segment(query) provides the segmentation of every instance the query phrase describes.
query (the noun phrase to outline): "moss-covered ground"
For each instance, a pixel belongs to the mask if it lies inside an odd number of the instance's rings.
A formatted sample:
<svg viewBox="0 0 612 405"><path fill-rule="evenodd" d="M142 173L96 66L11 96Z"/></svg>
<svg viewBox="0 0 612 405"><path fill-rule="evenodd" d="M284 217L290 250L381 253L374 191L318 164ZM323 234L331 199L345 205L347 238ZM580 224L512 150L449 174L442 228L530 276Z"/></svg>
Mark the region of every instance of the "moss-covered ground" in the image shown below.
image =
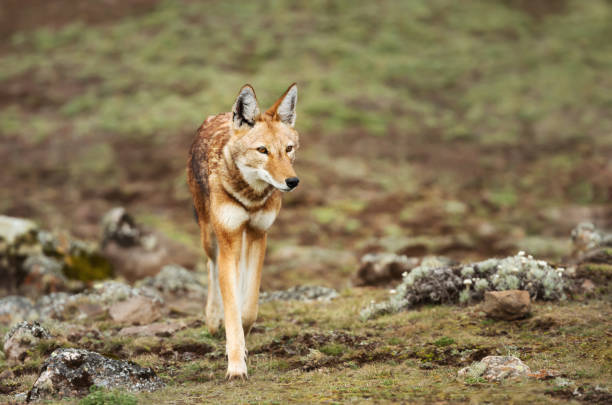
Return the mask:
<svg viewBox="0 0 612 405"><path fill-rule="evenodd" d="M51 343L41 342L24 365L3 367L12 370L16 377L3 381L3 391L24 392L32 383L41 359L56 347L85 347L115 358L126 359L154 368L167 385L164 389L151 393L129 394L141 403L337 403L372 401L376 402L443 403L531 403L570 402L604 403L611 398L595 391L595 387L608 387L612 376L612 307L609 296L558 303L537 303L530 318L518 321L494 321L484 318L478 306L431 306L363 322L358 320L359 309L372 299L380 299L386 292L379 290L348 289L337 299L328 303L272 302L263 304L257 326L248 338L250 378L245 381L225 382L224 338L210 335L198 319L186 319L188 327L171 336L130 338L117 336L118 326L106 323L84 325L100 331L100 335L84 332L67 336L66 329L58 325L51 330L58 336ZM483 380L456 377L459 369L487 355L515 355L524 360L535 373L543 369L574 383L570 388L557 388L553 380L528 379L496 383ZM585 395L575 398L571 393L579 387ZM0 396L1 401L9 400L9 396Z"/></svg>

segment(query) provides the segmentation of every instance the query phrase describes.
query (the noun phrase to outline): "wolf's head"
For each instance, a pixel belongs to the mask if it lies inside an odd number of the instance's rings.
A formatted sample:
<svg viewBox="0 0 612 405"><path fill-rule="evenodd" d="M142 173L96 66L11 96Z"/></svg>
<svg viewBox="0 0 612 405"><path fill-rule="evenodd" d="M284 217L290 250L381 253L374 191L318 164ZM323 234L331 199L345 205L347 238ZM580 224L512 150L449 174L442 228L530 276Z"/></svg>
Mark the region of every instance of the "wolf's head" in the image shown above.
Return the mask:
<svg viewBox="0 0 612 405"><path fill-rule="evenodd" d="M292 166L298 146L298 134L294 127L296 116L297 92L297 86L294 82L286 91L266 112L260 113L255 93L250 85L243 86L232 109L233 119L233 131L228 147L233 160L250 186L259 191L270 185L282 191L290 191L298 185L299 180Z"/></svg>

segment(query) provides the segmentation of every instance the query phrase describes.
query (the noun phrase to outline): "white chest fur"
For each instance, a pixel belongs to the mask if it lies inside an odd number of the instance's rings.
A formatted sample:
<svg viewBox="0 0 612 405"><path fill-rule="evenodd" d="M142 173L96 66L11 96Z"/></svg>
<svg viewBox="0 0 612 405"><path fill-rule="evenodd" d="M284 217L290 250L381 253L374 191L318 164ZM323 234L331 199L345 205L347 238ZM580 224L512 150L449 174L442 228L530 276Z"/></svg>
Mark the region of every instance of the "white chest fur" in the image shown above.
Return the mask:
<svg viewBox="0 0 612 405"><path fill-rule="evenodd" d="M246 223L247 223L253 228L260 231L267 231L276 219L277 213L275 210L261 210L251 213L247 212L244 208L236 204L230 204L232 203L222 205L217 212L219 222L227 229L231 231L237 229Z"/></svg>
<svg viewBox="0 0 612 405"><path fill-rule="evenodd" d="M274 222L278 213L274 210L268 211L264 210L260 210L252 214L250 219L250 223L251 227L261 231L267 231Z"/></svg>

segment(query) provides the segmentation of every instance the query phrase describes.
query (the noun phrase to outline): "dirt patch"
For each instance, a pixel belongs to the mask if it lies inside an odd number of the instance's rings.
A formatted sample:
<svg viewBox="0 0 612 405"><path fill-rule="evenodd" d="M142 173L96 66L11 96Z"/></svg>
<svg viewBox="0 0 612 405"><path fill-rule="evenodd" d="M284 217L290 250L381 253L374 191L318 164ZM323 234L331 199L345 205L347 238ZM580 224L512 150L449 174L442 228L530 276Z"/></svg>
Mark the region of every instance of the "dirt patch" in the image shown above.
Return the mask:
<svg viewBox="0 0 612 405"><path fill-rule="evenodd" d="M56 28L74 22L79 21L89 25L115 21L127 16L142 14L153 9L159 1L155 0L122 0L88 1L77 2L70 0L58 0L54 1L40 0L29 0L26 6L21 0L3 0L0 4L0 40L6 39L16 32L44 27Z"/></svg>
<svg viewBox="0 0 612 405"><path fill-rule="evenodd" d="M567 0L551 0L543 1L521 0L505 0L505 3L510 7L518 9L536 19L542 19L550 15L562 14L567 11Z"/></svg>
<svg viewBox="0 0 612 405"><path fill-rule="evenodd" d="M2 394L6 395L15 393L19 388L20 385L16 383L0 383L0 394Z"/></svg>
<svg viewBox="0 0 612 405"><path fill-rule="evenodd" d="M328 334L308 333L296 336L286 335L276 339L269 343L254 349L252 353L256 354L263 353L267 353L274 356L285 357L290 357L298 355L303 356L308 354L311 349L321 349L323 346L331 344L339 344L344 345L350 348L355 348L368 339L366 337L348 334L344 332L332 332Z"/></svg>
<svg viewBox="0 0 612 405"><path fill-rule="evenodd" d="M193 353L201 356L205 355L214 351L215 349L214 347L208 344L199 342L185 342L173 345L173 350L179 353Z"/></svg>

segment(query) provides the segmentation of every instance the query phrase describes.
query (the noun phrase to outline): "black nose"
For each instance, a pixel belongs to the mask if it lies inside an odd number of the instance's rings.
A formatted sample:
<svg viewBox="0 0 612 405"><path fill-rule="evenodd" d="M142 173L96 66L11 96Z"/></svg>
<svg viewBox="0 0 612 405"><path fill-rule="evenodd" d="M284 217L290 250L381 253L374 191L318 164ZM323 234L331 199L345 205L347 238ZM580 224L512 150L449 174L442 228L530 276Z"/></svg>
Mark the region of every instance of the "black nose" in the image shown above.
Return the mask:
<svg viewBox="0 0 612 405"><path fill-rule="evenodd" d="M299 182L299 178L295 177L290 177L292 178L287 178L286 181L287 186L292 189L296 187L297 186Z"/></svg>

